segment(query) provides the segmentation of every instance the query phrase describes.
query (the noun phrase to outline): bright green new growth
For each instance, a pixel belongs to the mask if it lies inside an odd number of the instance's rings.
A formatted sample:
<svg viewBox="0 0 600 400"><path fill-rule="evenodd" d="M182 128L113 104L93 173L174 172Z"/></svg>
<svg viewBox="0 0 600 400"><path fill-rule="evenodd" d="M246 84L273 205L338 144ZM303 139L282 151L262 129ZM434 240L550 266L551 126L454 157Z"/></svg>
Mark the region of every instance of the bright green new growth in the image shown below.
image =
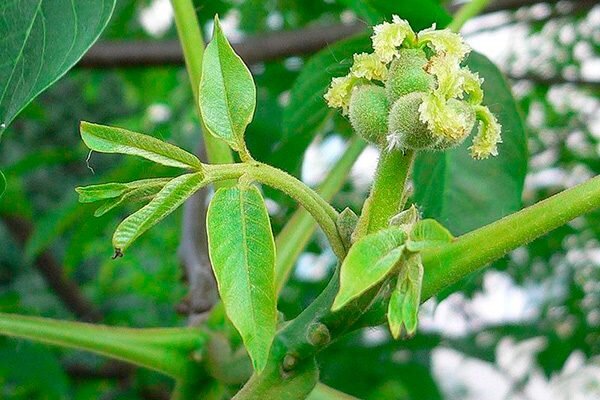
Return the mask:
<svg viewBox="0 0 600 400"><path fill-rule="evenodd" d="M404 257L401 263L396 285L389 302L387 315L388 321L392 335L395 339L412 337L416 333L418 321L418 310L421 299L421 291L424 269L419 253L412 253Z"/></svg>
<svg viewBox="0 0 600 400"><path fill-rule="evenodd" d="M349 109L349 118L353 128L357 134L368 142L380 145L384 143L388 130L388 121L389 103L387 98L385 88L371 84L361 85L354 90L351 97Z"/></svg>
<svg viewBox="0 0 600 400"><path fill-rule="evenodd" d="M356 55L349 74L344 77L334 79L324 97L330 107L341 108L343 114L350 112L350 119L358 134L373 144L383 147L387 144L388 150L445 150L459 145L470 134L477 118L480 126L470 149L473 159L483 159L497 154L497 144L501 142L500 134L501 126L488 108L482 105L483 95L479 76L460 64L471 50L459 35L448 30L427 29L416 34L406 21L394 15L392 23L385 22L374 27L372 39L374 54L363 53ZM361 112L352 113L354 92L360 91L363 83L370 81L384 83L389 103L396 114L389 116L390 126L383 139L382 124L374 124L372 114L364 110L369 103L364 99L361 103ZM415 109L416 96L408 98L396 106L396 102L413 93L421 93L420 105ZM375 112L379 115L381 107L375 107ZM411 113L412 115L399 115L399 113Z"/></svg>
<svg viewBox="0 0 600 400"><path fill-rule="evenodd" d="M340 289L333 303L332 310L338 310L351 301L384 279L394 268L402 256L404 249L402 245L407 237L400 228L392 227L363 237L352 246L341 267L340 284Z"/></svg>
<svg viewBox="0 0 600 400"><path fill-rule="evenodd" d="M241 153L243 157L248 156L244 139L244 133L247 126L253 118L256 104L256 90L252 76L245 64L235 52L222 31L218 17L215 17L213 38L206 48L204 55L199 93L199 104L204 124L211 134L223 140L232 148Z"/></svg>

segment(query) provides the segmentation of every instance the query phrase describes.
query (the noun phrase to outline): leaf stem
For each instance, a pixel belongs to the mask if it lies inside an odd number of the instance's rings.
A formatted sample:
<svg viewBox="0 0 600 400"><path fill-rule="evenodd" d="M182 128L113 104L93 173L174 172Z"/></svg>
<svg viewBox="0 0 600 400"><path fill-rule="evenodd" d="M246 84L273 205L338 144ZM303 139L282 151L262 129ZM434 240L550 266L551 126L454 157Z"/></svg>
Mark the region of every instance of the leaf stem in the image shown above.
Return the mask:
<svg viewBox="0 0 600 400"><path fill-rule="evenodd" d="M454 15L451 23L446 27L454 32L458 32L467 21L477 15L489 4L490 0L471 0L471 1L462 6Z"/></svg>
<svg viewBox="0 0 600 400"><path fill-rule="evenodd" d="M276 246L277 250L275 272L275 282L277 291L280 292L284 285L293 267L296 260L305 247L315 230L317 226L307 211L303 209L298 209L287 222L276 238ZM347 179L348 174L355 162L366 146L366 143L356 136L350 140L344 153L331 170L317 190L318 194L325 200L329 201L340 189Z"/></svg>
<svg viewBox="0 0 600 400"><path fill-rule="evenodd" d="M199 332L197 328L167 328L145 329L118 328L84 323L0 313L0 334L20 338L24 338L43 343L84 350L128 362L158 371L175 378L186 378L192 371L194 362L189 356L191 352L202 349L207 337L203 332Z"/></svg>
<svg viewBox="0 0 600 400"><path fill-rule="evenodd" d="M239 179L242 175L282 191L300 203L313 217L322 228L328 239L336 256L341 259L345 258L346 251L342 240L337 230L336 222L338 214L335 209L313 190L299 180L283 171L265 164L256 162L247 163L204 165L206 174L206 183L224 180Z"/></svg>
<svg viewBox="0 0 600 400"><path fill-rule="evenodd" d="M211 135L209 131L205 127L198 103L199 97L199 89L202 72L202 64L205 45L192 0L172 0L176 25L178 34L181 44L193 94L198 116L200 121L208 161L213 164L233 162L233 156L231 151L225 142Z"/></svg>
<svg viewBox="0 0 600 400"><path fill-rule="evenodd" d="M423 260L425 267L423 294L423 300L434 295L444 288L454 283L491 262L498 259L517 247L524 245L579 216L600 207L600 175L570 189L564 191L538 203L483 227L468 233L458 238L452 243L434 250L430 250L423 253Z"/></svg>

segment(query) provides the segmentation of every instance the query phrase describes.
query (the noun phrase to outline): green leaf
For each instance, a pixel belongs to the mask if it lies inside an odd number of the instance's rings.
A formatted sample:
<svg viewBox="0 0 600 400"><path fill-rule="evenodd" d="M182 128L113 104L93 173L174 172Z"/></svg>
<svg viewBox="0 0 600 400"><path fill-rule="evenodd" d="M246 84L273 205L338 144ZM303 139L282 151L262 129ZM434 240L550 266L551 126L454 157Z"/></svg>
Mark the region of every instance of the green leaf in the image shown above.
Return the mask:
<svg viewBox="0 0 600 400"><path fill-rule="evenodd" d="M113 245L117 256L122 254L132 243L137 238L172 212L182 204L188 198L205 185L202 173L192 173L179 176L169 181L158 193L151 202L121 222L115 231L113 237Z"/></svg>
<svg viewBox="0 0 600 400"><path fill-rule="evenodd" d="M213 38L205 50L203 62L199 94L199 103L204 124L211 134L225 141L236 151L245 151L244 135L245 129L252 119L256 105L256 90L252 76L250 72L240 57L236 54L222 31L219 20L215 16Z"/></svg>
<svg viewBox="0 0 600 400"><path fill-rule="evenodd" d="M421 152L416 159L413 178L415 183L415 201L419 204L424 216L438 220L454 234L459 235L489 223L518 210L522 207L521 197L527 168L527 148L525 128L518 108L509 87L501 73L494 64L481 54L472 53L467 62L470 69L480 74L485 80L483 87L485 94L484 102L497 117L502 126L503 143L498 146L499 156L479 161L471 158L467 149L470 145L470 138L458 148L443 152Z"/></svg>
<svg viewBox="0 0 600 400"><path fill-rule="evenodd" d="M126 183L109 183L76 188L77 193L79 193L79 202L84 203L88 203L105 200L104 204L95 211L94 215L98 217L113 209L119 205L126 201L139 201L151 198L161 190L170 179L168 178L155 178L142 180Z"/></svg>
<svg viewBox="0 0 600 400"><path fill-rule="evenodd" d="M270 347L275 335L277 316L274 279L275 247L268 214L262 196L256 187L234 187L218 189L210 204L207 215L207 223L209 254L218 285L220 295L229 318L240 333L257 372L262 371L266 365Z"/></svg>
<svg viewBox="0 0 600 400"><path fill-rule="evenodd" d="M410 234L409 239L406 243L406 248L411 251L416 252L429 248L443 245L451 242L455 239L450 232L443 226L433 219L427 219L417 222Z"/></svg>
<svg viewBox="0 0 600 400"><path fill-rule="evenodd" d="M127 183L107 183L103 184L93 185L82 187L78 187L74 190L79 194L79 203L89 203L112 198L118 197L125 193L129 188Z"/></svg>
<svg viewBox="0 0 600 400"><path fill-rule="evenodd" d="M350 8L362 19L372 25L382 22L384 20L391 20L392 15L397 15L409 21L414 30L425 28L431 26L434 22L439 27L444 27L451 21L451 17L441 4L435 0L405 1L375 0L340 0L340 2Z"/></svg>
<svg viewBox="0 0 600 400"><path fill-rule="evenodd" d="M0 64L0 135L15 117L31 100L66 73L83 55L96 40L107 25L115 5L115 0L15 0L2 2L0 6L0 53L2 57Z"/></svg>
<svg viewBox="0 0 600 400"><path fill-rule="evenodd" d="M387 315L391 333L395 339L402 337L412 337L416 332L418 321L418 313L421 297L421 290L424 270L420 255L417 253L406 258L402 264L398 277L397 283L389 302Z"/></svg>
<svg viewBox="0 0 600 400"><path fill-rule="evenodd" d="M363 293L386 277L399 261L404 251L403 245L405 238L405 233L400 229L395 227L376 232L363 237L351 247L341 266L340 281L340 288L331 309L335 311Z"/></svg>
<svg viewBox="0 0 600 400"><path fill-rule="evenodd" d="M202 168L200 161L192 154L178 147L150 136L130 131L124 129L99 125L87 122L81 122L80 131L82 139L91 150L103 153L116 153L139 156L167 166L198 170Z"/></svg>
<svg viewBox="0 0 600 400"><path fill-rule="evenodd" d="M116 198L107 199L99 208L95 210L94 215L96 217L100 217L113 209L126 202L135 202L151 200L160 192L168 180L164 182L157 182L133 189Z"/></svg>

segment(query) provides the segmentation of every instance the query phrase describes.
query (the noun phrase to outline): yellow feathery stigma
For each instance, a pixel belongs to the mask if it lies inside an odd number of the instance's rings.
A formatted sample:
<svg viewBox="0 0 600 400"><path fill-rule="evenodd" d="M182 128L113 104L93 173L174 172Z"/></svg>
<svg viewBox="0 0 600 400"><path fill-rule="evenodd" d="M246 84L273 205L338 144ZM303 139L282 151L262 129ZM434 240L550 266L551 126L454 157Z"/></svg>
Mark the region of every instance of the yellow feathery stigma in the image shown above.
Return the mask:
<svg viewBox="0 0 600 400"><path fill-rule="evenodd" d="M460 71L463 81L463 91L470 97L466 100L473 105L478 105L482 103L484 95L483 91L481 87L484 78L480 78L478 74L471 71L466 67L462 67Z"/></svg>
<svg viewBox="0 0 600 400"><path fill-rule="evenodd" d="M419 117L422 122L426 124L431 132L435 135L439 137L451 140L458 140L464 137L470 133L469 120L467 116L462 113L455 107L449 107L447 100L442 97L437 91L424 96L422 103L419 108Z"/></svg>
<svg viewBox="0 0 600 400"><path fill-rule="evenodd" d="M360 80L355 76L351 74L342 77L333 78L330 86L324 97L330 107L342 109L343 114L347 114L348 112L352 90L355 85Z"/></svg>
<svg viewBox="0 0 600 400"><path fill-rule="evenodd" d="M384 81L387 77L388 70L385 64L380 61L379 57L375 54L360 53L354 55L354 63L350 71L353 75L359 78L364 78L368 80L373 80Z"/></svg>
<svg viewBox="0 0 600 400"><path fill-rule="evenodd" d="M501 126L494 115L491 112L487 106L479 106L475 107L477 118L480 120L477 135L474 137L472 146L469 148L471 155L474 159L485 159L490 156L495 156L498 154L497 149L497 144L502 143L501 134Z"/></svg>
<svg viewBox="0 0 600 400"><path fill-rule="evenodd" d="M439 54L441 53L447 56L455 59L459 62L463 60L466 55L472 50L463 40L459 34L453 32L448 29L439 30L435 30L435 23L432 27L421 31L417 35L419 44L426 44Z"/></svg>
<svg viewBox="0 0 600 400"><path fill-rule="evenodd" d="M394 14L392 23L384 22L381 24L374 26L374 33L371 37L375 53L383 63L389 63L393 58L398 56L398 47L401 46L406 38L413 42L415 41L416 37L408 22L395 15Z"/></svg>
<svg viewBox="0 0 600 400"><path fill-rule="evenodd" d="M431 58L426 68L427 72L435 76L437 80L437 85L436 92L437 92L446 99L456 98L462 96L464 78L459 63L453 58L447 57L443 55L438 55Z"/></svg>

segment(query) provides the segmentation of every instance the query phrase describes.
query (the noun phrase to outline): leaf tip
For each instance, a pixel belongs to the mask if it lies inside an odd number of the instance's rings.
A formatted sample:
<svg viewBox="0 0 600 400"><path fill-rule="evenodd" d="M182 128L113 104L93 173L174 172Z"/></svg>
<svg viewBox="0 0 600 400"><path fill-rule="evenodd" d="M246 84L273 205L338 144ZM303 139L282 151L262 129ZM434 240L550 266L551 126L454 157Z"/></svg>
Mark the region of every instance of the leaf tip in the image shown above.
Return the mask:
<svg viewBox="0 0 600 400"><path fill-rule="evenodd" d="M119 258L123 257L124 254L123 253L122 249L118 248L115 248L114 251L114 255L112 257L113 260Z"/></svg>

